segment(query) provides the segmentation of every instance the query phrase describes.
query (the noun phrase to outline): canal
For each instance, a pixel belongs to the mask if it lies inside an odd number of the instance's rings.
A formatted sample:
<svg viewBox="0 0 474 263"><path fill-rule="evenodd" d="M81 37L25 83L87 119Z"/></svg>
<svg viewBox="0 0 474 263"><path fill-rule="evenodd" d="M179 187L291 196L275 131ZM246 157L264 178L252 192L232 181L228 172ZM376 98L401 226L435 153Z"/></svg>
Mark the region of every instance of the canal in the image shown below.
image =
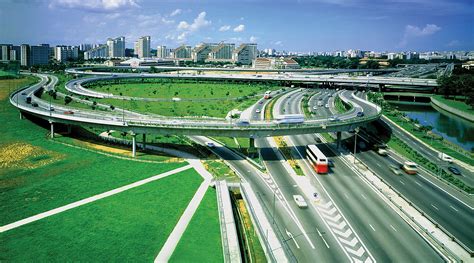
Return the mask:
<svg viewBox="0 0 474 263"><path fill-rule="evenodd" d="M409 118L418 120L421 125L433 127L433 132L443 137L447 140L460 146L469 151L473 151L474 147L474 123L446 112L438 111L429 105L414 105L396 104L395 106L401 111L407 114Z"/></svg>

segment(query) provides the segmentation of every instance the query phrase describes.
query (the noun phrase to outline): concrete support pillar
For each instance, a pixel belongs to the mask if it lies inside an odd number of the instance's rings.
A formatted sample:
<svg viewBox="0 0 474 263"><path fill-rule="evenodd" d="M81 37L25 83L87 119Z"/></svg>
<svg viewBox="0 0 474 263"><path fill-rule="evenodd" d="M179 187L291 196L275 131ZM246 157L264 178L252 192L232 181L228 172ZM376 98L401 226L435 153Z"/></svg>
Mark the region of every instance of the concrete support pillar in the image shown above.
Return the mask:
<svg viewBox="0 0 474 263"><path fill-rule="evenodd" d="M146 135L145 132L142 136L142 141L144 151L146 148Z"/></svg>
<svg viewBox="0 0 474 263"><path fill-rule="evenodd" d="M136 135L135 133L131 133L132 137L132 157L136 157Z"/></svg>
<svg viewBox="0 0 474 263"><path fill-rule="evenodd" d="M249 148L251 149L255 148L255 139L254 138L250 138L249 141Z"/></svg>
<svg viewBox="0 0 474 263"><path fill-rule="evenodd" d="M52 122L50 122L50 138L53 139L54 137L54 123Z"/></svg>
<svg viewBox="0 0 474 263"><path fill-rule="evenodd" d="M71 134L72 130L72 126L70 125L71 124L67 125L67 134Z"/></svg>
<svg viewBox="0 0 474 263"><path fill-rule="evenodd" d="M22 120L24 118L22 112L21 111L19 112L20 120Z"/></svg>
<svg viewBox="0 0 474 263"><path fill-rule="evenodd" d="M337 138L337 149L339 149L341 145L341 135L342 135L340 131L339 130L336 134Z"/></svg>

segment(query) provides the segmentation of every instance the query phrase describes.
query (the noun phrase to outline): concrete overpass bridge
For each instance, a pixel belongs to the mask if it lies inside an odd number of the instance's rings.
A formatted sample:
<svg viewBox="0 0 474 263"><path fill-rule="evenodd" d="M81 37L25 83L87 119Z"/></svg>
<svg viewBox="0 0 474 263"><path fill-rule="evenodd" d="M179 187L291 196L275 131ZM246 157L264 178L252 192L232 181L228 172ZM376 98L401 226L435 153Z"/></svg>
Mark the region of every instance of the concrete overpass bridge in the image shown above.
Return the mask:
<svg viewBox="0 0 474 263"><path fill-rule="evenodd" d="M214 118L205 119L201 118L190 118L168 117L155 115L125 114L125 111L117 110L109 112L104 112L74 108L66 106L59 107L52 111L49 102L34 95L48 83L47 75L35 74L42 79L36 84L15 92L10 96L10 102L23 113L28 113L48 121L51 126L51 136L54 136L54 124L59 123L69 125L80 125L100 128L106 130L114 130L126 132L132 134L135 150L135 136L143 133L145 141L145 134L219 136L252 138L264 137L327 132L335 132L351 130L357 127L378 119L381 114L381 109L374 104L362 104L362 111L369 113L362 117L357 117L357 111L339 115L337 121L326 118L306 119L303 123L293 124L282 124L273 120L261 121L254 121L244 124L230 120ZM101 77L108 79L112 78L133 77L129 75ZM354 95L354 100L347 100L356 106L357 100ZM31 103L27 101L26 97L31 97ZM102 79L98 77L93 79Z"/></svg>

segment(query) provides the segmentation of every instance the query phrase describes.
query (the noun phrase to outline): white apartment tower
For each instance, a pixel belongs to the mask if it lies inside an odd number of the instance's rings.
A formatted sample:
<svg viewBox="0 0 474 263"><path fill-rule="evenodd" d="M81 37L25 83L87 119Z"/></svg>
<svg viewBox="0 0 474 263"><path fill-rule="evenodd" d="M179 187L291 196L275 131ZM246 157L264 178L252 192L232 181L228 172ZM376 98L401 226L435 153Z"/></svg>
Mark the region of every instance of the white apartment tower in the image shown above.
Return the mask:
<svg viewBox="0 0 474 263"><path fill-rule="evenodd" d="M108 52L108 57L113 58L125 57L125 37L121 36L114 39L110 38L107 40Z"/></svg>
<svg viewBox="0 0 474 263"><path fill-rule="evenodd" d="M150 36L142 36L144 37L140 37L136 43L135 48L135 54L139 55L138 56L138 58L147 58L151 57L150 50Z"/></svg>

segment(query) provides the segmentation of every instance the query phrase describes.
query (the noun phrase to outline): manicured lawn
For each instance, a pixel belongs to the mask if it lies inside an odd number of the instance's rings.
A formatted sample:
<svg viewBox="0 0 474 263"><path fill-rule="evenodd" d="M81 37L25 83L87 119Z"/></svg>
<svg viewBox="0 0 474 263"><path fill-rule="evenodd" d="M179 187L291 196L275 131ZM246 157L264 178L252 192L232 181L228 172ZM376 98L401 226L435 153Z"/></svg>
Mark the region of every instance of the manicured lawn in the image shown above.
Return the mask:
<svg viewBox="0 0 474 263"><path fill-rule="evenodd" d="M209 83L198 83L177 81L173 82L165 80L152 80L155 82L112 84L114 83L99 83L90 85L94 90L120 95L147 98L164 98L170 100L156 102L132 100L102 99L97 101L102 103L143 113L151 113L166 116L194 116L225 117L230 110L235 109L243 110L252 105L259 99L258 94L261 94L268 90L275 90L281 87L253 84ZM193 101L170 101L173 97L184 99L196 99Z"/></svg>
<svg viewBox="0 0 474 263"><path fill-rule="evenodd" d="M434 95L434 98L439 101L449 106L454 108L474 115L474 109L464 102L459 100L447 99L443 97L445 96L439 95Z"/></svg>
<svg viewBox="0 0 474 263"><path fill-rule="evenodd" d="M82 261L93 262L152 262L158 254L198 187L203 180L193 169L185 171L118 194L35 222L0 234L0 261L43 262L55 261L60 262ZM197 220L191 226L191 236L186 239L186 243L191 243L194 237L200 238L200 242L192 243L203 249L207 249L206 256L215 256L217 260L221 257L217 211L215 197L212 192L205 203L198 211ZM199 228L201 235L195 236ZM186 254L194 252L185 249Z"/></svg>
<svg viewBox="0 0 474 263"><path fill-rule="evenodd" d="M65 146L47 139L48 130L28 120L20 120L18 111L8 102L8 96L3 96L0 101L0 118L3 123L3 131L0 137L0 205L1 209L0 224L3 225L100 193L185 165L185 163L146 163L115 158L84 150ZM0 81L0 94L8 94L8 90L31 82L30 78L19 80L6 80Z"/></svg>
<svg viewBox="0 0 474 263"><path fill-rule="evenodd" d="M209 187L198 209L194 215L191 221L177 246L169 262L224 262L222 247L217 203L216 190Z"/></svg>

